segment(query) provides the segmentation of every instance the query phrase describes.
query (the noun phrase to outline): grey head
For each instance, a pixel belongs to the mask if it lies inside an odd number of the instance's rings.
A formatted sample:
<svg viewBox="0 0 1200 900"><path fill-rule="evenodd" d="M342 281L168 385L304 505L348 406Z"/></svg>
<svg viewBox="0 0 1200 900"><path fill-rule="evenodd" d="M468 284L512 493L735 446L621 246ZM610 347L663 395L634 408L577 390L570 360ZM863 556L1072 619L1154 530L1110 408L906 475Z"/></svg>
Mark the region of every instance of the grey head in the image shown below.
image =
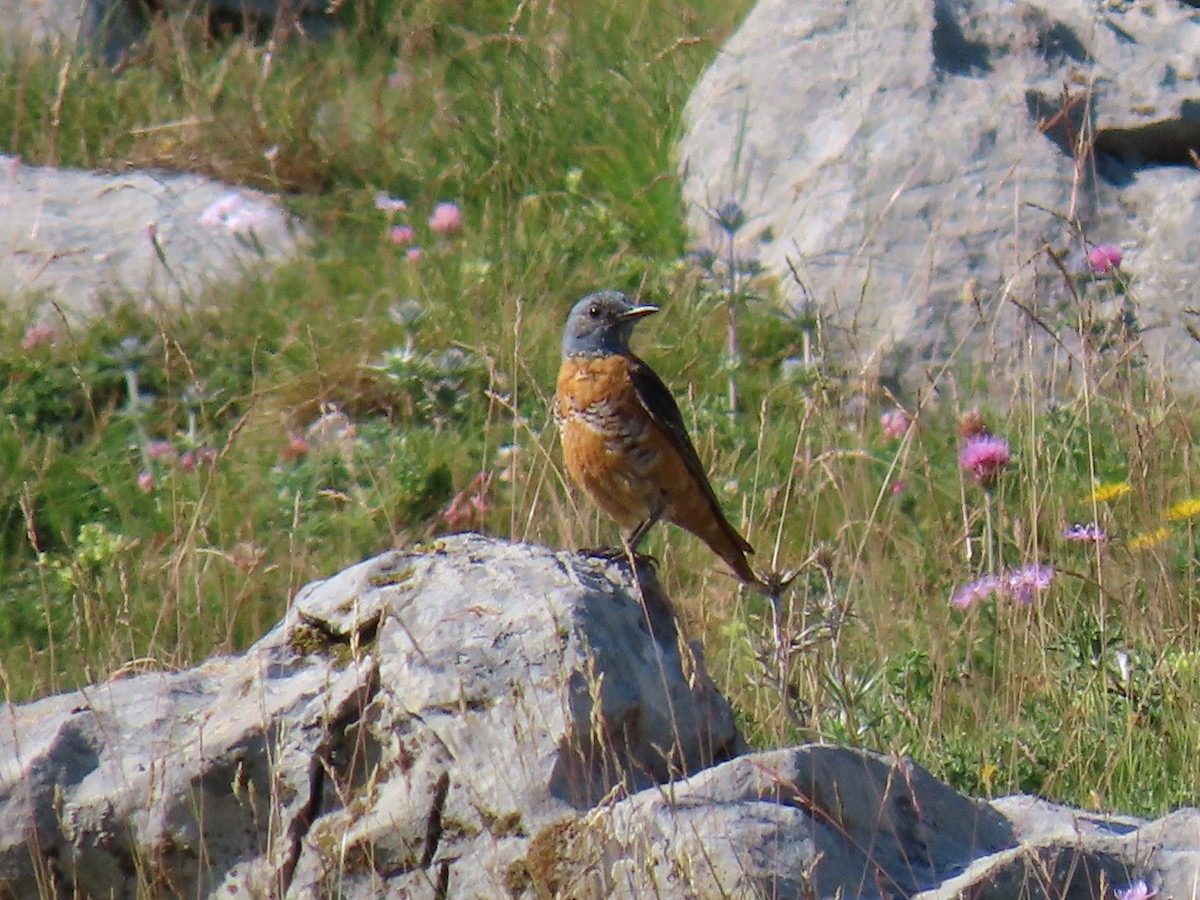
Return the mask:
<svg viewBox="0 0 1200 900"><path fill-rule="evenodd" d="M582 355L598 356L628 353L633 327L637 320L658 311L658 307L651 305L635 305L623 294L617 291L600 291L586 296L573 307L567 321L562 344L563 357Z"/></svg>

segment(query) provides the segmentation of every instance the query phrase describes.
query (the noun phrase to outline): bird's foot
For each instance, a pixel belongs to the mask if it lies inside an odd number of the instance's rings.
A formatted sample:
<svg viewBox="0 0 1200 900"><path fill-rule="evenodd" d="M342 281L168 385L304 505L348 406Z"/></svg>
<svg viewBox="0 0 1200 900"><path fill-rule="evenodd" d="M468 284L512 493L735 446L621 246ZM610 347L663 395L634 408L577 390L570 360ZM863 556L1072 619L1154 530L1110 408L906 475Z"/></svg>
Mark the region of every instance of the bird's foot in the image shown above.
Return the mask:
<svg viewBox="0 0 1200 900"><path fill-rule="evenodd" d="M619 545L610 547L596 548L581 548L576 552L583 557L598 558L613 561L627 561L632 557L637 566L647 565L652 569L657 569L658 559L652 555L639 553L635 551L631 553L627 547Z"/></svg>

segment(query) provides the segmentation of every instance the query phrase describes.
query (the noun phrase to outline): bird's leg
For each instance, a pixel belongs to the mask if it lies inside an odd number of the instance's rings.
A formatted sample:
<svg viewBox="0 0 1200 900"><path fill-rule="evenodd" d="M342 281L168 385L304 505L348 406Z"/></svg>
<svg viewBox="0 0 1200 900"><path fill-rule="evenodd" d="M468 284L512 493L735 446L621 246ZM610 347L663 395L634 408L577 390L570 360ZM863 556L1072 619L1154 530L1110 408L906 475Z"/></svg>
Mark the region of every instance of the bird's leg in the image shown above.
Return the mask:
<svg viewBox="0 0 1200 900"><path fill-rule="evenodd" d="M637 548L644 539L650 530L662 517L662 510L660 509L655 511L644 521L638 525L625 541L625 546L626 550L631 557L637 556Z"/></svg>

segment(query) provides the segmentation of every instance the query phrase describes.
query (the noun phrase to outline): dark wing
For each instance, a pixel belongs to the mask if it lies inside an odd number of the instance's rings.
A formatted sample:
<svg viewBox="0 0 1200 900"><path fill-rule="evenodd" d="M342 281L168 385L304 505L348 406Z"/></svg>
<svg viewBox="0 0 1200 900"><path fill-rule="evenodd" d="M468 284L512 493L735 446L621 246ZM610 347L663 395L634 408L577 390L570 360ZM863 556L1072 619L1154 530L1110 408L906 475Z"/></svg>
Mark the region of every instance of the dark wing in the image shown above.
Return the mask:
<svg viewBox="0 0 1200 900"><path fill-rule="evenodd" d="M690 438L680 410L670 391L658 375L642 360L631 354L629 374L638 399L653 421L658 425L682 458L696 485L702 490L716 517L720 521L735 545L747 553L753 552L749 544L726 519L709 481L706 471Z"/></svg>

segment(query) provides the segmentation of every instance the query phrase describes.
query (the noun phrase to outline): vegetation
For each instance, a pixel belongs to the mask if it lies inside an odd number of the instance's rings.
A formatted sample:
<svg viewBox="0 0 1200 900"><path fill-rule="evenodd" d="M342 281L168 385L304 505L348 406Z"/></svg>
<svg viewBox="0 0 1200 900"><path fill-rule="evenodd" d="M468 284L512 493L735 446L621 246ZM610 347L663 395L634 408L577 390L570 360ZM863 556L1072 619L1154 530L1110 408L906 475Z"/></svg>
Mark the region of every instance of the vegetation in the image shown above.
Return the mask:
<svg viewBox="0 0 1200 900"><path fill-rule="evenodd" d="M565 485L549 409L563 320L574 299L601 286L623 289L666 307L640 331L638 347L675 389L726 508L759 549L758 564L799 573L779 610L737 587L700 543L674 529L656 529L650 549L752 742L766 747L816 737L909 755L962 790L983 796L1028 790L1071 804L1153 814L1192 801L1200 775L1200 644L1194 403L1148 378L1126 330L1110 330L1098 314L1137 290L1118 263L1059 275L1072 301L1043 326L1085 347L1076 381L1048 395L1028 362L999 355L975 385L958 373L960 397L993 397L993 407L897 400L842 378L833 355L820 356L820 318L786 310L778 286L728 255L724 239L697 256L685 233L673 150L687 93L748 3L475 3L357 0L345 34L329 43L256 44L239 36L211 36L192 21L158 22L146 49L116 72L76 56L28 53L0 61L0 148L31 163L110 168L143 165L192 170L283 193L312 240L298 260L164 315L119 305L89 326L10 314L0 328L0 685L17 702L137 668L180 666L245 647L272 625L300 585L389 547L461 527L557 546L599 546L617 532ZM984 433L1008 442L1005 463L966 445ZM713 211L718 235L745 227L734 208ZM1053 566L1054 575L1021 575L1031 565Z"/></svg>

